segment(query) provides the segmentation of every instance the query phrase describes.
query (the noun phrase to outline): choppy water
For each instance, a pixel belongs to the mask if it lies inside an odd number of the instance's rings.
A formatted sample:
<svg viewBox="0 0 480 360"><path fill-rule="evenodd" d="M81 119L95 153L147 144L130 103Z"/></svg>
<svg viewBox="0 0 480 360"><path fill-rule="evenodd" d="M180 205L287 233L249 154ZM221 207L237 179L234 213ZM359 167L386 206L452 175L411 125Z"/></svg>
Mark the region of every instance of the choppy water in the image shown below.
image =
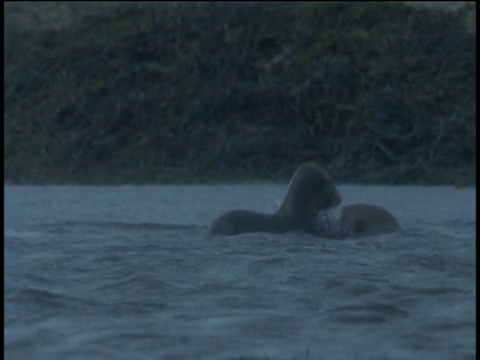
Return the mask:
<svg viewBox="0 0 480 360"><path fill-rule="evenodd" d="M239 207L273 212L287 186L269 185L242 186L44 187L5 186L5 354L7 359L396 359L475 359L475 188L424 187L340 186L345 203L364 202L384 206L397 216L404 229L402 233L355 240L325 240L302 234L249 234L232 237L207 237L205 228L220 212Z"/></svg>

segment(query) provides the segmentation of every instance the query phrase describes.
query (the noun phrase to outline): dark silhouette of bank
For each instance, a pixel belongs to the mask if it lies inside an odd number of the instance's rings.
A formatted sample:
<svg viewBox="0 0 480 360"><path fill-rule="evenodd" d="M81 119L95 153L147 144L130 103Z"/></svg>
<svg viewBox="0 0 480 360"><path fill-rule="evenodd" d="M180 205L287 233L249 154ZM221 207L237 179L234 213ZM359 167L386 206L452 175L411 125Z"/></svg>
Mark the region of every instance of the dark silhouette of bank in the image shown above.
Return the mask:
<svg viewBox="0 0 480 360"><path fill-rule="evenodd" d="M220 181L287 178L296 164L312 159L320 161L339 182L388 183L473 183L475 179L475 35L465 30L462 13L412 8L399 3L375 2L353 3L238 3L195 3L164 6L120 9L91 16L60 29L35 30L11 35L5 50L4 122L5 178L10 181L28 183L143 183Z"/></svg>

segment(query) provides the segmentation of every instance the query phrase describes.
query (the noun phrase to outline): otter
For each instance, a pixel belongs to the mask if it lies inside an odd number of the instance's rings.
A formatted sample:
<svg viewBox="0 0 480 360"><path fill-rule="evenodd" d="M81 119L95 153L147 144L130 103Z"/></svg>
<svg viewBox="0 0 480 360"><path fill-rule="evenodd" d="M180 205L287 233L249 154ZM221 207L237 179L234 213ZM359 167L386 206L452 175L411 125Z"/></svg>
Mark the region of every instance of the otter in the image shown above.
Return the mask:
<svg viewBox="0 0 480 360"><path fill-rule="evenodd" d="M345 206L341 210L341 214L339 219L331 218L326 211L320 213L317 230L317 234L326 238L343 239L351 237L361 237L378 235L396 232L401 230L400 226L396 218L389 212L385 209L379 206L367 204L354 204Z"/></svg>
<svg viewBox="0 0 480 360"><path fill-rule="evenodd" d="M319 233L318 216L320 212L337 206L341 201L341 197L329 175L317 164L313 162L306 162L299 167L291 178L284 201L274 214L266 214L248 210L232 210L222 215L213 222L208 233L212 235L233 235L250 232L260 232L283 233L293 231L315 234Z"/></svg>
<svg viewBox="0 0 480 360"><path fill-rule="evenodd" d="M360 235L365 236L385 234L400 231L400 226L396 218L392 214L382 207L368 204L352 204L342 208L342 214L340 220L341 226L346 230L356 235Z"/></svg>
<svg viewBox="0 0 480 360"><path fill-rule="evenodd" d="M401 228L395 217L385 209L379 206L366 204L355 204L344 206L341 210L341 215L339 219L330 218L328 210L339 205L341 201L341 197L331 178L320 166L313 162L306 162L299 167L292 177L283 203L274 214L266 214L248 210L232 210L222 215L212 223L209 231L211 235L233 235L250 232L260 232L283 233L291 231L305 232L318 236L331 239L343 239L351 237L357 237L370 236L398 232Z"/></svg>

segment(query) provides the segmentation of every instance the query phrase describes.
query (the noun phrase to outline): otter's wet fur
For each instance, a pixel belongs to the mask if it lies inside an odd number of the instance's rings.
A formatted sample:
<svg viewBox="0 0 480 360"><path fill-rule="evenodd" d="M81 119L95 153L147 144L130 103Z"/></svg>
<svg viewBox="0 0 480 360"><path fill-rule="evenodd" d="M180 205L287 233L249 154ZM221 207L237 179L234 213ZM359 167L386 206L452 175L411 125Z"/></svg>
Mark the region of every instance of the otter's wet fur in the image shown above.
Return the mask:
<svg viewBox="0 0 480 360"><path fill-rule="evenodd" d="M318 228L317 219L319 212L337 206L341 201L341 197L329 175L317 164L313 162L306 162L299 167L293 175L283 202L277 211L273 214L266 214L248 210L232 210L222 215L212 223L209 234L218 235L232 235L249 232L267 232L282 233L292 231L305 232L315 234Z"/></svg>

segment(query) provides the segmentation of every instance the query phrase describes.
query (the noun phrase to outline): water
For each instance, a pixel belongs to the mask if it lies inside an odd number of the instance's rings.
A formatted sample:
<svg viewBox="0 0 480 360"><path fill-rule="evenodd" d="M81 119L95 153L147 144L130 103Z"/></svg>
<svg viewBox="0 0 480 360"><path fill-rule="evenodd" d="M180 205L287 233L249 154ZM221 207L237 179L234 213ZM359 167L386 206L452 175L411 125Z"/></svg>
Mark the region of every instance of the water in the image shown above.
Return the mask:
<svg viewBox="0 0 480 360"><path fill-rule="evenodd" d="M272 185L244 185L240 186L45 187L5 186L5 354L7 359L396 359L475 359L475 188L427 187L339 186L345 203L363 202L384 206L397 216L404 232L356 240L326 240L303 234L246 234L233 237L207 237L206 226L221 212L235 207L273 212L283 195L287 186Z"/></svg>

